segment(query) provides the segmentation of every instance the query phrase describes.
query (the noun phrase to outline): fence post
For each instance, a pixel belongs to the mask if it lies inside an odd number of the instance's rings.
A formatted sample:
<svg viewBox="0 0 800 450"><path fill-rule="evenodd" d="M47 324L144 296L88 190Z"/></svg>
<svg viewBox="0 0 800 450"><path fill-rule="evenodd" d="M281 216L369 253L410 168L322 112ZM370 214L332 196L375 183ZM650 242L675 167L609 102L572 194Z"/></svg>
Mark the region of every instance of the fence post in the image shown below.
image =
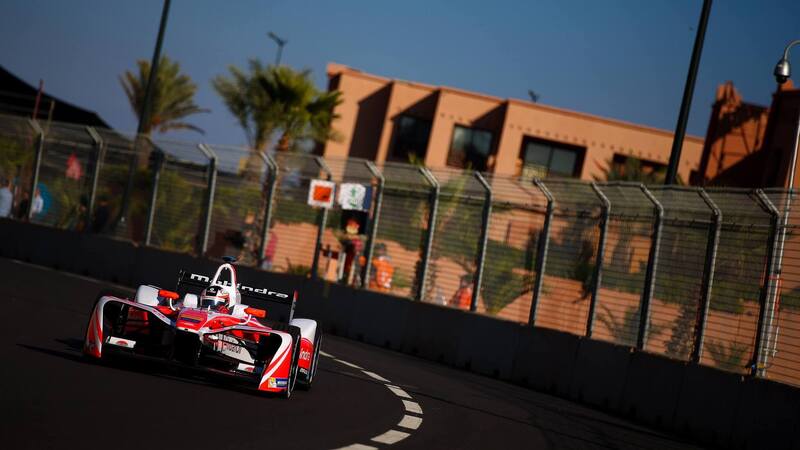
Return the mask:
<svg viewBox="0 0 800 450"><path fill-rule="evenodd" d="M765 377L769 355L770 339L773 326L775 304L774 300L776 296L772 294L777 288L777 280L780 276L775 274L776 256L779 251L781 243L779 225L780 213L761 189L757 189L756 194L762 205L770 214L770 230L767 253L764 281L759 301L760 306L751 367L751 376Z"/></svg>
<svg viewBox="0 0 800 450"><path fill-rule="evenodd" d="M45 141L45 134L36 120L29 120L29 123L39 137L35 151L34 163L32 173L30 189L29 200L27 206L27 211L25 211L25 217L30 221L32 214L36 188L38 183L43 152Z"/></svg>
<svg viewBox="0 0 800 450"><path fill-rule="evenodd" d="M311 271L311 278L316 279L318 275L319 254L321 249L322 241L323 236L327 221L328 212L328 208L323 208L319 215L319 221L312 264ZM315 160L320 168L326 175L326 180L330 181L332 178L332 173L322 157L316 155Z"/></svg>
<svg viewBox="0 0 800 450"><path fill-rule="evenodd" d="M153 224L157 201L159 182L165 154L160 150L156 148L153 152L154 158L154 167L152 181L152 190L146 220L144 240L144 245L149 246L151 241Z"/></svg>
<svg viewBox="0 0 800 450"><path fill-rule="evenodd" d="M589 338L592 336L598 298L602 280L602 268L603 264L608 226L610 220L611 204L609 200L596 183L592 182L591 187L602 203L601 212L600 234L599 234L595 265L593 274L591 295L586 327L585 336Z"/></svg>
<svg viewBox="0 0 800 450"><path fill-rule="evenodd" d="M435 228L438 211L438 206L440 190L440 184L432 173L426 169L420 166L419 171L431 185L431 191L429 197L429 213L427 229L422 258L419 271L419 285L416 297L417 301L423 301L427 283L427 271L429 266L432 247L435 232Z"/></svg>
<svg viewBox="0 0 800 450"><path fill-rule="evenodd" d="M365 164L374 177L378 180L378 185L376 191L373 213L373 220L369 223L368 240L365 251L365 256L366 260L363 270L361 288L367 288L369 279L376 236L379 223L379 217L381 210L383 192L385 179L376 166L370 161L365 161Z"/></svg>
<svg viewBox="0 0 800 450"><path fill-rule="evenodd" d="M93 167L90 186L90 190L86 212L86 223L91 225L95 206L99 175L105 153L105 146L100 136L94 128L88 125L85 129L92 139L96 148L94 165ZM86 226L85 230L89 230L91 226Z"/></svg>
<svg viewBox="0 0 800 450"><path fill-rule="evenodd" d="M640 188L645 195L654 205L656 212L651 247L645 277L645 282L644 289L641 301L639 330L637 340L637 349L644 350L649 332L650 305L653 295L660 242L663 217L664 212L663 207L653 195L643 184L640 184Z"/></svg>
<svg viewBox="0 0 800 450"><path fill-rule="evenodd" d="M538 306L546 265L547 255L549 247L550 231L551 223L554 211L554 199L548 188L537 177L533 182L547 199L546 212L542 230L538 240L536 261L535 262L536 274L534 282L532 297L532 301L529 312L528 325L533 326L535 324Z"/></svg>
<svg viewBox="0 0 800 450"><path fill-rule="evenodd" d="M698 310L698 315L695 327L694 344L691 356L691 361L695 363L699 363L702 357L706 324L710 305L710 299L714 276L717 253L722 222L722 215L721 211L704 189L699 188L698 193L712 211L712 221L707 244L702 285L700 304Z"/></svg>
<svg viewBox="0 0 800 450"><path fill-rule="evenodd" d="M492 206L492 192L491 187L485 178L477 171L473 174L486 191L482 216L482 226L479 244L479 251L476 263L476 274L470 306L470 311L476 311L478 298L479 298L483 275L488 238L488 231Z"/></svg>
<svg viewBox="0 0 800 450"><path fill-rule="evenodd" d="M213 150L205 144L198 144L198 149L202 151L208 159L208 181L206 193L204 215L199 242L198 254L202 256L206 254L213 210L213 206L215 194L217 174L217 157Z"/></svg>
<svg viewBox="0 0 800 450"><path fill-rule="evenodd" d="M258 153L264 162L268 172L266 182L266 193L264 217L261 229L261 239L258 252L259 252L256 259L258 267L262 266L264 261L265 253L268 244L274 200L275 187L278 179L279 169L275 160L270 156L264 152Z"/></svg>

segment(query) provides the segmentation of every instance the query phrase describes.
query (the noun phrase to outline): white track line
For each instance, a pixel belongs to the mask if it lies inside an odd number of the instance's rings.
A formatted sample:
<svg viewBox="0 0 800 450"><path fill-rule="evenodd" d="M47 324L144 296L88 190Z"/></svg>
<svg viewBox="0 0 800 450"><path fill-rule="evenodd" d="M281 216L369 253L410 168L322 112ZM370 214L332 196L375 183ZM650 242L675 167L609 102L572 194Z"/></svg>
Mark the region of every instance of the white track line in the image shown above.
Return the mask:
<svg viewBox="0 0 800 450"><path fill-rule="evenodd" d="M371 439L372 441L384 444L393 444L402 440L411 435L408 433L395 430L390 430L382 434Z"/></svg>
<svg viewBox="0 0 800 450"><path fill-rule="evenodd" d="M421 406L416 402L410 400L412 397L404 390L397 386L391 385L389 380L373 372L368 371L355 364L339 359L330 354L320 351L320 354L349 367L359 370L364 374L376 380L381 382L394 394L402 400L406 413L423 414ZM409 432L400 431L391 429L386 432L371 438L371 441L388 445L396 443L410 436ZM421 426L423 419L421 417L405 414L397 426L409 430L416 430ZM337 450L369 450L376 449L376 447L356 443L342 448Z"/></svg>
<svg viewBox="0 0 800 450"><path fill-rule="evenodd" d="M406 392L402 389L396 386L386 384L387 388L399 397L409 399L411 399L411 396Z"/></svg>
<svg viewBox="0 0 800 450"><path fill-rule="evenodd" d="M418 414L422 414L422 410L419 404L415 402L407 400L402 400L406 410L409 412Z"/></svg>
<svg viewBox="0 0 800 450"><path fill-rule="evenodd" d="M368 376L382 382L387 383L389 382L389 380L385 378L384 378L377 374L369 371L363 370L362 371L363 373Z"/></svg>
<svg viewBox="0 0 800 450"><path fill-rule="evenodd" d="M336 361L347 366L363 371L363 368L355 364L342 360L336 358L332 358Z"/></svg>
<svg viewBox="0 0 800 450"><path fill-rule="evenodd" d="M422 422L422 418L414 416L405 415L402 420L398 423L398 427L400 427L414 430L418 429Z"/></svg>

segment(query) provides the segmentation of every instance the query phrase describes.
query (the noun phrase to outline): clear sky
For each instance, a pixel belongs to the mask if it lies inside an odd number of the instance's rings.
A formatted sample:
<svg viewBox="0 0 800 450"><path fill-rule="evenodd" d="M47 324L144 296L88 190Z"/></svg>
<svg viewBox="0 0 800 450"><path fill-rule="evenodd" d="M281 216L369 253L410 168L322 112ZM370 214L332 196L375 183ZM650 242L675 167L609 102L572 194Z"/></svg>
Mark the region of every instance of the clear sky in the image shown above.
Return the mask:
<svg viewBox="0 0 800 450"><path fill-rule="evenodd" d="M326 87L325 66L332 61L384 76L460 88L503 97L527 98L528 88L540 94L540 103L672 130L676 122L702 0L638 0L434 1L361 1L173 0L163 52L176 59L199 86L196 103L213 111L189 120L207 131L205 137L180 132L171 136L224 144L243 144L245 137L210 86L210 80L231 64L243 66L252 56L273 62L277 46L265 36L270 29L288 40L282 61L297 68L310 68L320 88ZM115 128L125 131L135 130L137 124L117 77L127 69L134 69L135 60L152 58L162 4L161 0L5 0L0 7L0 64L35 86L42 77L47 92L97 112ZM717 84L731 79L747 101L768 105L775 87L771 72L786 42L800 37L800 0L716 0L713 6L688 128L690 134L704 136ZM795 73L800 75L800 48L795 48Z"/></svg>

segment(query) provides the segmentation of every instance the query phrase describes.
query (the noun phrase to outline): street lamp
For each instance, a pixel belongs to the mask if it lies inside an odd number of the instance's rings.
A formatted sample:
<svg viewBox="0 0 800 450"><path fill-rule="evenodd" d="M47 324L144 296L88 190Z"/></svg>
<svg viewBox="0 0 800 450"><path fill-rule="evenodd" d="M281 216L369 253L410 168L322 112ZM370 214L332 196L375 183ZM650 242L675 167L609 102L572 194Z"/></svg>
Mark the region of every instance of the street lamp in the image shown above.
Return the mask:
<svg viewBox="0 0 800 450"><path fill-rule="evenodd" d="M788 190L785 197L779 231L777 236L775 260L775 276L769 288L766 304L762 308L757 337L756 358L753 373L760 376L764 376L767 368L768 358L774 355L777 344L777 332L773 333L776 309L781 276L786 233L793 196L794 182L798 152L798 145L800 141L800 115L798 113L792 157L788 170ZM773 74L779 87L788 81L791 74L790 64L788 58L791 47L800 43L800 39L791 41L785 48L782 57L776 65Z"/></svg>
<svg viewBox="0 0 800 450"><path fill-rule="evenodd" d="M288 41L279 37L271 31L266 35L274 41L275 41L278 46L278 50L276 55L276 59L275 66L279 66L282 54L282 50L284 46L288 43Z"/></svg>

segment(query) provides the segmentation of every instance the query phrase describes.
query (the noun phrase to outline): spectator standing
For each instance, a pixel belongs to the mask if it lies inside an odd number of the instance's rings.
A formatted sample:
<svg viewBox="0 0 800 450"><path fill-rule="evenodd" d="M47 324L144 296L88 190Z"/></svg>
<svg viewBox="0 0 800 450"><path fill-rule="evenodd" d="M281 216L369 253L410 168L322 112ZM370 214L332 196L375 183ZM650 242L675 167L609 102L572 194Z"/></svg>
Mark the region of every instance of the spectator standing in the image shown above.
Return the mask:
<svg viewBox="0 0 800 450"><path fill-rule="evenodd" d="M40 192L39 188L36 188L31 209L31 217L35 217L43 211L44 207L44 202Z"/></svg>
<svg viewBox="0 0 800 450"><path fill-rule="evenodd" d="M264 270L271 270L273 266L273 263L276 252L277 252L278 238L274 231L270 231L268 236L268 240L264 252L263 259L260 267Z"/></svg>
<svg viewBox="0 0 800 450"><path fill-rule="evenodd" d="M376 256L373 258L371 275L369 283L369 288L375 290L383 292L388 292L390 291L393 278L394 268L391 262L391 258L388 256L385 244L380 243L375 246L374 252Z"/></svg>
<svg viewBox="0 0 800 450"><path fill-rule="evenodd" d="M458 308L464 310L469 310L470 308L473 292L473 281L471 275L463 275L460 280L460 286L447 304L449 306Z"/></svg>
<svg viewBox="0 0 800 450"><path fill-rule="evenodd" d="M11 211L13 203L13 193L11 189L11 182L3 177L0 181L0 217L5 218L11 217Z"/></svg>
<svg viewBox="0 0 800 450"><path fill-rule="evenodd" d="M95 209L92 220L91 231L95 233L103 233L110 218L111 211L110 210L108 198L104 197L100 197L97 207Z"/></svg>

